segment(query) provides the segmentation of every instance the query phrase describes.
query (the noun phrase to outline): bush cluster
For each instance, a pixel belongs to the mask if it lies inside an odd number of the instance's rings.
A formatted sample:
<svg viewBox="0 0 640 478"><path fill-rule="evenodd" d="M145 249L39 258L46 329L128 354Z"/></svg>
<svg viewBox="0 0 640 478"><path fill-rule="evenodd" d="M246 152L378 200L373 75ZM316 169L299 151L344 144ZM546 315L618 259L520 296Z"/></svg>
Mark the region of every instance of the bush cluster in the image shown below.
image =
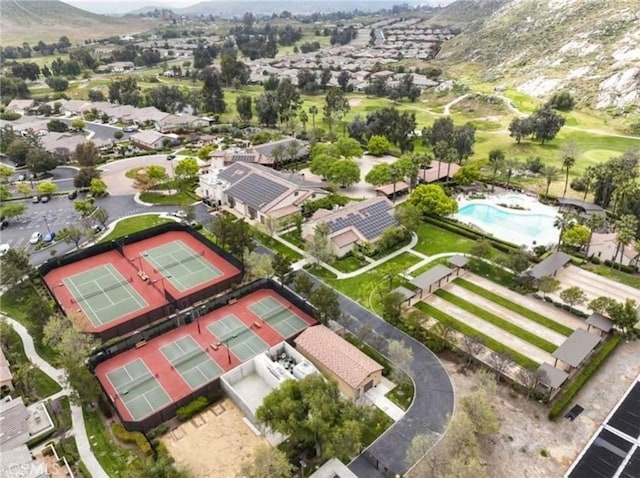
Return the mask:
<svg viewBox="0 0 640 478"><path fill-rule="evenodd" d="M206 408L208 404L207 398L203 396L196 399L184 406L177 409L177 418L182 422L186 421L190 419L195 415Z"/></svg>
<svg viewBox="0 0 640 478"><path fill-rule="evenodd" d="M124 443L136 445L141 452L146 456L150 456L152 453L151 445L141 432L133 432L127 431L121 423L117 422L112 424L112 430L116 438Z"/></svg>

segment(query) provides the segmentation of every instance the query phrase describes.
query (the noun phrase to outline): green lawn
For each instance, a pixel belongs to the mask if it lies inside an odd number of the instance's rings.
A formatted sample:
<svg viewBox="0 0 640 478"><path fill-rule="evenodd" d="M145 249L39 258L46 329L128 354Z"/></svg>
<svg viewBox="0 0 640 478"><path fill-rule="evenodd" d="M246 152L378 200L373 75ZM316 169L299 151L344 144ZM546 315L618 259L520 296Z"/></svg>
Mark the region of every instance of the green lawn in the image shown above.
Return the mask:
<svg viewBox="0 0 640 478"><path fill-rule="evenodd" d="M275 252L282 254L287 257L292 261L295 262L303 258L303 256L294 250L289 247L266 234L260 231L255 228L251 228L251 233L253 238L269 249Z"/></svg>
<svg viewBox="0 0 640 478"><path fill-rule="evenodd" d="M427 255L432 255L444 252L461 252L468 253L474 245L474 241L438 227L432 224L426 223L422 223L418 228L416 232L419 238L418 242L414 248L417 251Z"/></svg>
<svg viewBox="0 0 640 478"><path fill-rule="evenodd" d="M397 405L404 410L406 410L412 402L414 395L414 386L412 381L409 380L405 383L397 385L394 389L387 393L386 397Z"/></svg>
<svg viewBox="0 0 640 478"><path fill-rule="evenodd" d="M512 358L516 363L528 369L535 370L539 364L527 357L469 326L462 322L457 320L445 313L423 302L420 302L414 305L418 309L426 313L431 317L440 322L449 326L463 334L472 337L477 337L482 340L483 344L488 348L496 352L505 354Z"/></svg>
<svg viewBox="0 0 640 478"><path fill-rule="evenodd" d="M464 279L458 278L454 282L458 285L498 304L531 320L540 324L565 336L569 336L573 333L573 329L565 326L531 310L479 286Z"/></svg>
<svg viewBox="0 0 640 478"><path fill-rule="evenodd" d="M378 299L379 295L389 291L390 280L384 276L391 270L403 271L421 260L417 257L406 252L377 267L353 278L339 280L337 279L324 279L328 284L359 303L365 307L375 311L374 305L372 299ZM402 284L402 281L395 278L391 286L392 289Z"/></svg>
<svg viewBox="0 0 640 478"><path fill-rule="evenodd" d="M616 270L604 265L598 265L591 264L584 266L584 269L599 275L634 288L640 289L640 274L630 274Z"/></svg>
<svg viewBox="0 0 640 478"><path fill-rule="evenodd" d="M196 200L192 194L188 192L182 192L168 195L152 192L140 193L140 200L147 203L165 205L174 205L178 206L195 202Z"/></svg>
<svg viewBox="0 0 640 478"><path fill-rule="evenodd" d="M552 343L539 337L535 334L493 314L476 305L469 302L447 291L441 289L435 292L436 295L450 303L455 305L483 320L500 328L514 336L519 338L549 353L554 352L558 347Z"/></svg>
<svg viewBox="0 0 640 478"><path fill-rule="evenodd" d="M348 273L349 272L355 271L367 265L369 263L363 259L358 258L353 256L347 256L347 257L336 260L331 264L333 267L342 272Z"/></svg>
<svg viewBox="0 0 640 478"><path fill-rule="evenodd" d="M103 238L102 238L100 242L106 242L143 230L165 223L172 222L171 219L161 217L157 214L148 214L144 215L134 216L119 221L112 232Z"/></svg>
<svg viewBox="0 0 640 478"><path fill-rule="evenodd" d="M414 278L422 274L428 270L429 270L437 265L446 265L447 263L447 259L449 258L444 257L440 258L428 263L412 272L411 274Z"/></svg>
<svg viewBox="0 0 640 478"><path fill-rule="evenodd" d="M514 285L514 277L512 273L492 264L478 260L471 260L467 267L470 271L480 276L490 280L498 284L508 288Z"/></svg>
<svg viewBox="0 0 640 478"><path fill-rule="evenodd" d="M83 412L85 423L87 433L92 450L97 459L109 477L128 476L129 467L132 462L140 460L139 456L133 452L127 449L119 447L113 440L109 432L105 427L97 411L90 411L84 408Z"/></svg>
<svg viewBox="0 0 640 478"><path fill-rule="evenodd" d="M281 237L292 244L304 250L305 248L305 244L304 242L298 233L294 230L284 234L281 234Z"/></svg>

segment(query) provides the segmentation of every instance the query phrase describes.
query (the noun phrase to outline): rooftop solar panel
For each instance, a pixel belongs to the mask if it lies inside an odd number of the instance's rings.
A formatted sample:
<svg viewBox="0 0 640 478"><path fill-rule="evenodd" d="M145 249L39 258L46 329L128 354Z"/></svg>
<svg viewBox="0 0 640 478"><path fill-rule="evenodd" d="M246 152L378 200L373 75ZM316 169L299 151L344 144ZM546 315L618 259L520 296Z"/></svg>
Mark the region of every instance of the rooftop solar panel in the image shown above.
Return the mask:
<svg viewBox="0 0 640 478"><path fill-rule="evenodd" d="M242 202L250 207L258 209L271 202L288 190L286 186L280 184L263 177L252 174L242 180L237 182L227 190L227 195Z"/></svg>
<svg viewBox="0 0 640 478"><path fill-rule="evenodd" d="M628 435L633 438L640 438L640 382L637 382L628 395L608 421L608 425Z"/></svg>
<svg viewBox="0 0 640 478"><path fill-rule="evenodd" d="M632 446L630 442L605 429L603 429L594 441L588 451L583 456L571 473L569 478L606 478L614 476Z"/></svg>
<svg viewBox="0 0 640 478"><path fill-rule="evenodd" d="M640 477L640 448L636 448L636 450L630 458L627 464L621 473L619 478L636 478Z"/></svg>
<svg viewBox="0 0 640 478"><path fill-rule="evenodd" d="M349 227L353 227L359 230L362 235L368 240L374 239L380 236L386 228L399 226L398 222L390 212L391 208L387 202L383 201L379 201L347 214L332 220L326 221L331 234Z"/></svg>

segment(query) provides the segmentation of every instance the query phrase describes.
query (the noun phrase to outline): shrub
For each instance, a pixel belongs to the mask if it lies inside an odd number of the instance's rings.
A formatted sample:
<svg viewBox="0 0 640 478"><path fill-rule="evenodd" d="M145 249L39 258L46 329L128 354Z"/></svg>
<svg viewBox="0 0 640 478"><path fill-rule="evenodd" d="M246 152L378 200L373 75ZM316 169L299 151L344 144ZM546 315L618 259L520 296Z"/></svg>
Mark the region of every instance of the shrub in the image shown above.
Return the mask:
<svg viewBox="0 0 640 478"><path fill-rule="evenodd" d="M113 416L113 412L111 407L103 397L104 396L100 396L98 403L99 408L105 418L109 419ZM62 230L65 232L64 236L66 236L66 230Z"/></svg>
<svg viewBox="0 0 640 478"><path fill-rule="evenodd" d="M124 443L136 445L141 452L146 456L150 456L152 452L151 446L143 434L139 432L133 432L127 431L121 423L117 422L112 424L112 430L116 438Z"/></svg>
<svg viewBox="0 0 640 478"><path fill-rule="evenodd" d="M147 432L147 436L151 439L156 438L165 434L169 431L169 427L167 423L163 423Z"/></svg>
<svg viewBox="0 0 640 478"><path fill-rule="evenodd" d="M620 270L621 272L630 273L634 273L635 271L634 267L626 265L620 264L616 262L615 263L609 260L605 260L604 263L606 266Z"/></svg>
<svg viewBox="0 0 640 478"><path fill-rule="evenodd" d="M600 259L598 257L594 256L593 255L590 259L591 262L596 265L600 265L601 263Z"/></svg>
<svg viewBox="0 0 640 478"><path fill-rule="evenodd" d="M199 397L188 404L182 407L178 408L176 413L178 419L182 422L186 421L190 419L195 415L207 407L208 402L206 397Z"/></svg>
<svg viewBox="0 0 640 478"><path fill-rule="evenodd" d="M302 215L306 218L310 217L319 209L324 209L331 210L335 205L342 206L346 205L349 200L347 197L336 194L331 194L327 196L313 201L305 202L302 207Z"/></svg>
<svg viewBox="0 0 640 478"><path fill-rule="evenodd" d="M8 121L13 121L18 119L22 116L18 113L10 110L6 110L0 114L0 119Z"/></svg>
<svg viewBox="0 0 640 478"><path fill-rule="evenodd" d="M549 419L554 420L558 418L588 380L599 368L613 352L623 337L619 335L613 335L606 343L602 345L582 371L577 374L569 383L565 385L564 390L556 397L555 402L549 412Z"/></svg>

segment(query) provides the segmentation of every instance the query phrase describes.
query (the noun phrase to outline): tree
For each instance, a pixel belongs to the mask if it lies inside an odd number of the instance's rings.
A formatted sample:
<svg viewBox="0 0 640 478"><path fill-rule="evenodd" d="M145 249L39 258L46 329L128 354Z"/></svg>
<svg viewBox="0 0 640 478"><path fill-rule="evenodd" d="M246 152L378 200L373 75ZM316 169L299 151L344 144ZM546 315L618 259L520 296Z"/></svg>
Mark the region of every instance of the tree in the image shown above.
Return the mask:
<svg viewBox="0 0 640 478"><path fill-rule="evenodd" d="M499 432L500 425L495 413L492 403L494 398L485 386L481 388L470 394L463 397L461 401L462 408L469 417L474 426L475 434L481 436L489 436ZM495 381L493 386L495 387Z"/></svg>
<svg viewBox="0 0 640 478"><path fill-rule="evenodd" d="M276 97L277 105L278 118L281 124L287 123L290 119L296 115L302 103L300 96L300 94L289 78L284 78L279 83L275 93Z"/></svg>
<svg viewBox="0 0 640 478"><path fill-rule="evenodd" d="M252 238L251 234L250 225L243 220L237 220L230 223L229 237L227 239L227 243L231 254L240 259L241 263L244 264L245 259L245 255L255 249L255 243Z"/></svg>
<svg viewBox="0 0 640 478"><path fill-rule="evenodd" d="M8 179L12 176L14 172L13 169L3 164L0 164L0 180L2 183L6 183Z"/></svg>
<svg viewBox="0 0 640 478"><path fill-rule="evenodd" d="M568 212L564 212L557 216L554 221L553 227L560 230L558 242L557 249L560 250L562 243L564 233L565 229L571 227L575 222L575 217L572 213Z"/></svg>
<svg viewBox="0 0 640 478"><path fill-rule="evenodd" d="M354 160L344 159L334 162L331 166L326 177L329 181L337 183L343 188L348 187L360 181L360 169L358 165Z"/></svg>
<svg viewBox="0 0 640 478"><path fill-rule="evenodd" d="M2 267L2 274L0 274L0 283L6 286L10 289L16 287L25 277L29 277L34 270L29 261L29 256L25 248L10 248L0 259L0 263Z"/></svg>
<svg viewBox="0 0 640 478"><path fill-rule="evenodd" d="M545 179L546 185L545 196L548 196L551 183L559 177L560 171L557 167L550 165L545 165L542 170L542 174Z"/></svg>
<svg viewBox="0 0 640 478"><path fill-rule="evenodd" d="M631 331L634 329L639 319L636 302L631 299L626 299L623 303L615 301L610 302L607 307L607 312L610 318L614 321L615 325L621 329L626 336L629 336Z"/></svg>
<svg viewBox="0 0 640 478"><path fill-rule="evenodd" d="M544 297L548 294L555 292L560 286L560 281L551 275L547 275L540 278L538 282L538 289L542 292Z"/></svg>
<svg viewBox="0 0 640 478"><path fill-rule="evenodd" d="M402 305L404 301L404 296L397 292L389 292L382 295L380 302L382 313L382 317L386 320L392 323L399 321L402 313Z"/></svg>
<svg viewBox="0 0 640 478"><path fill-rule="evenodd" d="M478 163L473 164L467 164L463 166L454 174L453 178L456 184L461 186L474 184L481 179L482 175L480 171Z"/></svg>
<svg viewBox="0 0 640 478"><path fill-rule="evenodd" d="M442 187L438 185L423 185L416 187L410 196L408 202L418 208L422 214L437 215L449 215L457 212L458 206L454 198L449 198Z"/></svg>
<svg viewBox="0 0 640 478"><path fill-rule="evenodd" d="M462 349L467 355L467 363L470 364L475 356L479 354L484 348L484 342L480 337L463 335L461 337L460 345Z"/></svg>
<svg viewBox="0 0 640 478"><path fill-rule="evenodd" d="M86 361L93 350L97 347L98 343L92 335L82 332L78 323L74 323L74 317L68 318L53 314L43 329L44 343L53 348L58 354L58 362L65 371L66 378L73 391L71 398L74 403L92 405L96 403L101 394L101 389L99 383L86 365Z"/></svg>
<svg viewBox="0 0 640 478"><path fill-rule="evenodd" d="M186 186L190 184L197 176L199 171L199 167L196 159L189 157L179 161L174 170L176 178L178 179L181 189L184 190Z"/></svg>
<svg viewBox="0 0 640 478"><path fill-rule="evenodd" d="M525 118L514 118L509 125L508 129L510 133L510 136L516 139L517 144L519 144L523 138L527 137L533 133L534 126L533 121L530 116Z"/></svg>
<svg viewBox="0 0 640 478"><path fill-rule="evenodd" d="M115 80L109 85L109 98L112 103L122 104L126 104L134 106L140 106L142 103L142 96L135 76L130 76Z"/></svg>
<svg viewBox="0 0 640 478"><path fill-rule="evenodd" d="M473 153L473 147L475 143L475 126L468 124L464 125L458 126L454 128L452 137L450 141L452 146L455 151L458 164L461 165L463 161L469 158Z"/></svg>
<svg viewBox="0 0 640 478"><path fill-rule="evenodd" d="M315 118L319 111L318 110L317 106L313 105L309 108L309 114L313 115L312 116L312 128L316 129L315 128L316 126L315 122Z"/></svg>
<svg viewBox="0 0 640 478"><path fill-rule="evenodd" d="M391 340L388 345L388 354L390 359L394 366L392 373L393 380L400 384L404 383L408 381L408 374L413 363L414 358L412 350L399 340Z"/></svg>
<svg viewBox="0 0 640 478"><path fill-rule="evenodd" d="M26 212L27 208L25 204L17 202L13 202L3 205L0 209L0 215L8 219L19 218Z"/></svg>
<svg viewBox="0 0 640 478"><path fill-rule="evenodd" d="M310 166L310 171L314 174L318 175L325 179L329 177L332 166L336 162L336 158L327 154L317 154L312 160Z"/></svg>
<svg viewBox="0 0 640 478"><path fill-rule="evenodd" d="M533 370L522 367L519 367L517 374L518 381L524 386L527 391L527 398L530 398L534 390L542 383L547 384L549 383L549 379L545 371L539 370Z"/></svg>
<svg viewBox="0 0 640 478"><path fill-rule="evenodd" d="M491 352L488 358L488 362L491 367L496 373L500 375L504 374L512 367L514 363L512 359L506 354L502 352Z"/></svg>
<svg viewBox="0 0 640 478"><path fill-rule="evenodd" d="M391 183L391 166L387 163L379 163L374 166L365 177L365 181L373 186L380 186Z"/></svg>
<svg viewBox="0 0 640 478"><path fill-rule="evenodd" d="M82 241L86 239L87 235L87 231L74 225L69 225L66 229L66 233L63 240L67 243L72 243L77 248L79 248Z"/></svg>
<svg viewBox="0 0 640 478"><path fill-rule="evenodd" d="M92 218L105 229L109 221L109 214L107 210L105 208L101 207L97 207L92 215Z"/></svg>
<svg viewBox="0 0 640 478"><path fill-rule="evenodd" d="M249 275L251 279L269 278L273 276L274 272L271 256L267 254L258 253L253 251L247 255L245 264L248 269Z"/></svg>
<svg viewBox="0 0 640 478"><path fill-rule="evenodd" d="M61 92L66 90L69 86L69 82L66 78L58 76L51 76L45 79L45 83L53 90L57 92Z"/></svg>
<svg viewBox="0 0 640 478"><path fill-rule="evenodd" d="M572 286L565 289L560 292L560 297L565 303L569 304L570 308L573 309L574 305L578 305L584 303L587 297L583 290L576 286Z"/></svg>
<svg viewBox="0 0 640 478"><path fill-rule="evenodd" d="M263 444L256 448L254 458L252 463L244 466L241 473L248 478L290 478L293 474L294 470L292 465L288 462L286 454L276 447L272 447L266 444Z"/></svg>
<svg viewBox="0 0 640 478"><path fill-rule="evenodd" d="M570 171L574 166L576 161L575 156L575 151L571 150L574 149L569 147L564 150L562 157L562 166L565 171L565 183L563 193L563 198L565 197L568 185L569 175Z"/></svg>
<svg viewBox="0 0 640 478"><path fill-rule="evenodd" d="M55 194L58 190L58 186L54 183L50 181L46 181L39 184L38 183L37 189L36 187L38 193L42 195L51 195Z"/></svg>
<svg viewBox="0 0 640 478"><path fill-rule="evenodd" d="M387 153L391 146L390 142L388 141L386 137L379 135L372 135L367 144L367 150L369 154L376 156L381 156Z"/></svg>
<svg viewBox="0 0 640 478"><path fill-rule="evenodd" d="M250 121L252 117L253 113L252 108L252 97L248 95L239 95L236 99L236 109L241 120L246 121Z"/></svg>
<svg viewBox="0 0 640 478"><path fill-rule="evenodd" d="M371 414L367 408L356 405L341 395L335 382L325 381L321 375L312 375L299 380L288 380L265 397L262 404L256 411L256 419L272 430L288 436L294 442L309 450L314 450L316 458L326 456L347 460L357 453L361 446L364 421Z"/></svg>
<svg viewBox="0 0 640 478"><path fill-rule="evenodd" d="M338 156L346 159L350 159L362 156L362 149L359 142L355 139L346 137L342 137L332 145L332 151Z"/></svg>
<svg viewBox="0 0 640 478"><path fill-rule="evenodd" d="M76 162L82 167L93 167L101 161L101 154L99 150L96 146L92 141L87 141L78 144L75 149L73 157Z"/></svg>
<svg viewBox="0 0 640 478"><path fill-rule="evenodd" d="M70 124L71 129L75 130L76 131L82 131L85 129L86 123L82 118L76 118L71 121L71 126Z"/></svg>
<svg viewBox="0 0 640 478"><path fill-rule="evenodd" d="M307 273L303 271L298 271L295 275L293 282L293 286L296 292L300 295L306 300L309 300L311 296L314 287L314 283Z"/></svg>
<svg viewBox="0 0 640 478"><path fill-rule="evenodd" d="M618 261L620 270L621 268L625 249L635 238L637 233L639 220L638 217L631 214L624 214L616 223L616 237L618 243L616 253L613 257L616 258L619 251L621 257Z"/></svg>
<svg viewBox="0 0 640 478"><path fill-rule="evenodd" d="M16 190L26 198L31 192L31 188L28 183L22 182L21 182L16 185ZM2 214L5 215L7 214Z"/></svg>
<svg viewBox="0 0 640 478"><path fill-rule="evenodd" d="M565 90L563 90L554 93L548 101L545 106L551 108L558 110L565 111L571 111L575 105L576 102L575 99L569 91Z"/></svg>
<svg viewBox="0 0 640 478"><path fill-rule="evenodd" d="M107 185L102 179L98 178L92 178L89 189L90 193L95 197L101 197L107 195Z"/></svg>
<svg viewBox="0 0 640 478"><path fill-rule="evenodd" d="M74 187L79 188L85 188L90 186L92 179L100 177L100 171L93 167L84 167L80 168L74 177Z"/></svg>
<svg viewBox="0 0 640 478"><path fill-rule="evenodd" d="M319 263L322 262L329 262L333 259L333 255L329 246L329 241L328 237L329 233L329 226L325 223L319 223L315 228L314 234L311 240L308 244L306 248L307 253Z"/></svg>
<svg viewBox="0 0 640 478"><path fill-rule="evenodd" d="M400 207L397 207L394 214L399 223L409 231L414 233L418 228L422 222L422 218L423 216L421 210L415 205L410 203L406 203Z"/></svg>
<svg viewBox="0 0 640 478"><path fill-rule="evenodd" d="M65 132L69 130L69 128L67 124L62 121L58 119L53 119L47 123L47 130L51 132Z"/></svg>
<svg viewBox="0 0 640 478"><path fill-rule="evenodd" d="M325 98L325 105L323 110L326 122L329 124L329 131L332 132L333 118L335 115L342 116L346 115L350 110L349 102L345 96L343 90L339 88L330 88Z"/></svg>
<svg viewBox="0 0 640 478"><path fill-rule="evenodd" d="M590 230L586 226L579 224L573 224L564 230L562 237L562 243L566 246L573 247L579 249L586 245L589 241L590 237Z"/></svg>
<svg viewBox="0 0 640 478"><path fill-rule="evenodd" d="M338 75L337 78L337 82L340 87L343 91L347 91L347 87L351 78L350 72L346 70L342 70Z"/></svg>
<svg viewBox="0 0 640 478"><path fill-rule="evenodd" d="M271 149L270 155L272 160L273 168L277 169L283 161L285 156L286 150L286 145L282 143L278 143Z"/></svg>
<svg viewBox="0 0 640 478"><path fill-rule="evenodd" d="M331 288L325 285L322 285L311 292L310 301L316 309L318 321L326 326L330 320L338 321L342 314L340 306L338 294Z"/></svg>
<svg viewBox="0 0 640 478"><path fill-rule="evenodd" d="M565 119L549 107L544 107L535 111L530 120L533 122L533 136L543 144L554 139L557 134L565 123Z"/></svg>
<svg viewBox="0 0 640 478"><path fill-rule="evenodd" d="M266 91L259 96L256 102L256 110L259 123L263 125L271 127L275 126L278 120L278 100L275 92L271 91Z"/></svg>
<svg viewBox="0 0 640 478"><path fill-rule="evenodd" d="M589 302L587 306L588 309L593 311L602 315L608 314L608 310L612 303L615 302L612 298L604 296L599 297L594 299Z"/></svg>
<svg viewBox="0 0 640 478"><path fill-rule="evenodd" d="M474 243L470 251L469 251L472 256L483 259L489 259L493 256L494 252L493 247L491 243L488 239L477 239Z"/></svg>
<svg viewBox="0 0 640 478"><path fill-rule="evenodd" d="M303 131L306 131L306 126L308 122L308 118L309 120L307 113L303 110L302 110L298 113L298 117L303 126Z"/></svg>
<svg viewBox="0 0 640 478"><path fill-rule="evenodd" d="M201 111L216 114L220 114L224 113L226 106L224 99L224 93L221 86L220 74L214 68L207 68L201 71L201 77L203 81L203 85L200 91L201 105Z"/></svg>
<svg viewBox="0 0 640 478"><path fill-rule="evenodd" d="M58 166L58 159L54 155L40 147L32 147L28 149L28 156L26 160L25 165L30 171L36 174L42 174L54 169Z"/></svg>
<svg viewBox="0 0 640 478"><path fill-rule="evenodd" d="M273 272L277 279L283 285L287 285L291 280L292 264L291 260L286 256L280 253L276 253L273 258L272 262Z"/></svg>

